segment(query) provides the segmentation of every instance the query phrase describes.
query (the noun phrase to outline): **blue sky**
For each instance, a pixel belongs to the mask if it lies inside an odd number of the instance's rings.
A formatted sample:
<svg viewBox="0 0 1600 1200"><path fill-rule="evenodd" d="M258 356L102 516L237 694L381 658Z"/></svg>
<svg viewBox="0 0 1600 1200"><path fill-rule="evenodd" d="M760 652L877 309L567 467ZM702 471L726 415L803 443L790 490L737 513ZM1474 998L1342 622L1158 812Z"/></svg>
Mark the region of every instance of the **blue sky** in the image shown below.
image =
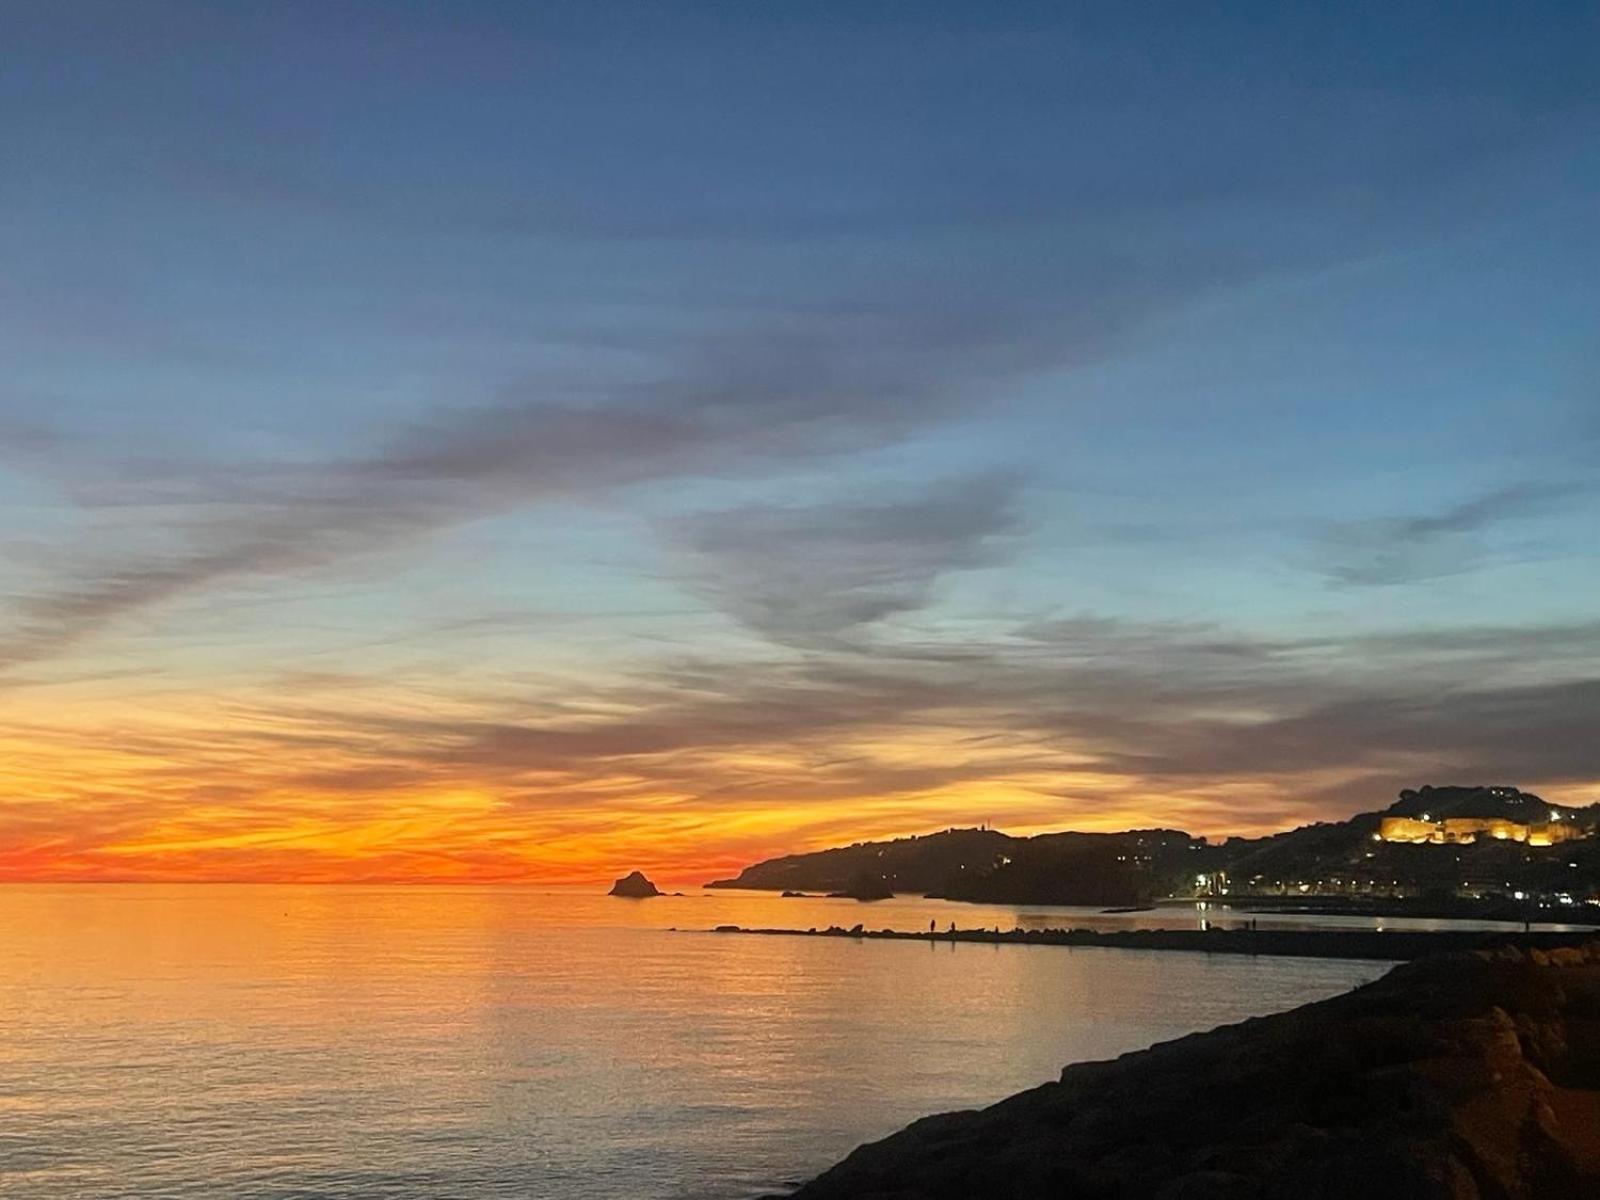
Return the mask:
<svg viewBox="0 0 1600 1200"><path fill-rule="evenodd" d="M271 829L288 812L317 819L306 856L385 811L472 789L505 837L593 836L672 817L688 839L731 828L728 852L983 818L1040 829L1156 820L1219 833L1378 806L1396 786L1451 780L1524 783L1571 802L1600 798L1600 628L1594 617L1600 435L1596 198L1600 195L1600 16L1592 5L287 4L20 4L0 17L0 675L0 719L35 746L0 820L20 845L134 845L148 828ZM115 766L83 767L74 748L168 716ZM313 720L333 767L305 783L281 724ZM268 744L281 773L237 772ZM337 689L301 712L307 679ZM425 729L397 714L448 705Z"/></svg>

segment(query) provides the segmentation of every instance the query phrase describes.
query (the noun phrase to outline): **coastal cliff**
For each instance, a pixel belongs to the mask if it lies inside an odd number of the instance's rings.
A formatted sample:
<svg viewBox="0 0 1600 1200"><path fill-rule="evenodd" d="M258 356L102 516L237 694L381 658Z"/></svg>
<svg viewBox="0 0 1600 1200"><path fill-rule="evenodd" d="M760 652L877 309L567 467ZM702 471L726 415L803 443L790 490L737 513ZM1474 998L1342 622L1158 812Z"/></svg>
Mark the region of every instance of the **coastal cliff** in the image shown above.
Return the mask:
<svg viewBox="0 0 1600 1200"><path fill-rule="evenodd" d="M1553 951L1508 949L1432 957L1395 968L1381 980L1334 999L1166 1043L1111 1061L1068 1066L1059 1079L979 1111L934 1115L855 1153L793 1194L793 1200L1135 1200L1573 1200L1600 1195L1600 941Z"/></svg>

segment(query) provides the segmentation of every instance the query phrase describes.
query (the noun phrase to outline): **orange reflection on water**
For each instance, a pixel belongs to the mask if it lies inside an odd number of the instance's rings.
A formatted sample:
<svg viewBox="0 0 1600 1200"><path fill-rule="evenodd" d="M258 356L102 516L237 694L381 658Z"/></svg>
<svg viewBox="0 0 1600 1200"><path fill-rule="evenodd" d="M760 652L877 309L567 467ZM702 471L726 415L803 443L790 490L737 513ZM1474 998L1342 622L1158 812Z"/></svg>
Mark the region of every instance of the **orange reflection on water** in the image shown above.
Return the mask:
<svg viewBox="0 0 1600 1200"><path fill-rule="evenodd" d="M1001 924L1014 912L907 899L875 905L722 893L636 901L512 886L19 885L0 888L0 1089L7 1125L0 1188L43 1200L126 1194L205 1200L219 1195L312 1194L337 1199L552 1195L586 1200L632 1200L641 1195L721 1200L768 1192L923 1113L986 1102L1055 1075L1061 1065L1335 992L1376 971L1366 964L1014 947L670 933L722 924Z"/></svg>

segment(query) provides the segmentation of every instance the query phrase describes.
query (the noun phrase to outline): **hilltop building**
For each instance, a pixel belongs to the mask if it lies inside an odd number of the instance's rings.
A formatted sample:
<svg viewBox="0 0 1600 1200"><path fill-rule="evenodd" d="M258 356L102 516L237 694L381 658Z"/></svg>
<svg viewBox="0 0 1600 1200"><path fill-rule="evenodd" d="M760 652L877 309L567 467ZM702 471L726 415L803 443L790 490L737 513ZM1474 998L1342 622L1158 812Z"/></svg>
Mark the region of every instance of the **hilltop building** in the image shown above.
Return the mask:
<svg viewBox="0 0 1600 1200"><path fill-rule="evenodd" d="M1506 840L1534 846L1547 846L1588 836L1590 831L1573 821L1562 822L1557 814L1552 814L1553 819L1530 823L1521 823L1501 817L1451 817L1431 820L1401 816L1383 817L1377 837L1388 842L1450 844L1469 844L1482 839Z"/></svg>
<svg viewBox="0 0 1600 1200"><path fill-rule="evenodd" d="M1490 840L1508 841L1538 847L1594 836L1594 811L1551 805L1539 797L1508 786L1485 787L1427 787L1402 792L1399 800L1383 815L1375 838L1388 842L1447 844L1466 844Z"/></svg>

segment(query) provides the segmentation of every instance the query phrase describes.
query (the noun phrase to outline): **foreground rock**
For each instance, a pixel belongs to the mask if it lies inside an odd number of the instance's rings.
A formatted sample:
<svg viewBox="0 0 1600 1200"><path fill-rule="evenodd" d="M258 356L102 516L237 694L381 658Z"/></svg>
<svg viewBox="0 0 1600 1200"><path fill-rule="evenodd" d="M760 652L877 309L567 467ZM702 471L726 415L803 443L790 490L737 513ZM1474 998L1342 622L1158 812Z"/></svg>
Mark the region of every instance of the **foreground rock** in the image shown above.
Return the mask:
<svg viewBox="0 0 1600 1200"><path fill-rule="evenodd" d="M635 870L616 881L608 894L612 896L631 898L645 898L657 896L662 894L652 882L639 871Z"/></svg>
<svg viewBox="0 0 1600 1200"><path fill-rule="evenodd" d="M1169 1042L1110 1062L1070 1065L1059 1079L984 1110L929 1117L884 1140L864 1147L792 1195L799 1200L1089 1200L1573 1200L1600 1195L1600 941L1585 947L1544 951L1509 949L1432 957L1401 966L1371 985L1322 1003Z"/></svg>

